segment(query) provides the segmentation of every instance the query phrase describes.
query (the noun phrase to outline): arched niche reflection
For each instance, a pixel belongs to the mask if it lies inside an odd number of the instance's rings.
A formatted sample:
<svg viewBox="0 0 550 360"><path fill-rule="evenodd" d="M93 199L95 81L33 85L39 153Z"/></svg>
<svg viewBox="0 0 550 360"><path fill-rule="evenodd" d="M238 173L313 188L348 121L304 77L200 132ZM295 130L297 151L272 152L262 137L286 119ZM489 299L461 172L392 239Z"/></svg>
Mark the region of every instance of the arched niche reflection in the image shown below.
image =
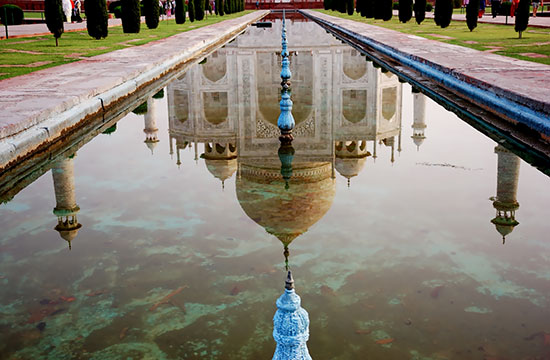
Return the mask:
<svg viewBox="0 0 550 360"><path fill-rule="evenodd" d="M279 54L273 53L260 52L256 54L257 62L257 97L259 113L263 119L275 126L280 112L279 104L280 96L280 77L281 59ZM290 63L290 67L292 74L292 98L294 102L292 112L296 125L308 119L312 115L313 93L313 56L311 52L305 52L295 53L291 52Z"/></svg>
<svg viewBox="0 0 550 360"><path fill-rule="evenodd" d="M203 92L202 95L203 107L205 119L211 124L218 125L226 121L228 116L228 96L227 92Z"/></svg>
<svg viewBox="0 0 550 360"><path fill-rule="evenodd" d="M210 55L207 59L205 63L201 64L201 68L204 76L206 78L212 82L217 82L222 79L225 75L227 71L227 63L225 54L221 54L217 51Z"/></svg>
<svg viewBox="0 0 550 360"><path fill-rule="evenodd" d="M349 78L353 80L358 80L366 74L367 70L367 64L364 59L359 52L353 49L344 50L343 57L343 71L345 75Z"/></svg>

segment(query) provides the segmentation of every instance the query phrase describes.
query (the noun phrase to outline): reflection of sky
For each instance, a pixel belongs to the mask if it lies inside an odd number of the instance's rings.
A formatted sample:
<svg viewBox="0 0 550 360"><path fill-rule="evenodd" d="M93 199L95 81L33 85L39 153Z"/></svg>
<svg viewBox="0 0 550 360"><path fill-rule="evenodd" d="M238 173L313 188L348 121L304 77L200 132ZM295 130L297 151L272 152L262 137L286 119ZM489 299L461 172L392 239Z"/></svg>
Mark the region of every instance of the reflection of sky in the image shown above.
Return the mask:
<svg viewBox="0 0 550 360"><path fill-rule="evenodd" d="M20 193L11 202L0 206L0 287L0 343L19 338L0 353L19 346L22 358L35 358L51 344L57 345L51 356L70 358L70 351L82 355L82 348L100 358L146 354L158 358L269 358L275 349L271 334L275 300L284 288L282 245L243 212L235 195L235 176L225 181L225 189L207 170L202 159L196 164L191 150L184 150L180 170L169 156L167 98L158 101L157 127L160 141L152 156L144 143L143 116L131 114L119 122L115 134L99 136L78 151L74 159L76 196L82 227L69 253L64 242L55 231L54 194L50 171ZM548 329L550 277L547 237L550 196L547 177L525 163L521 164L516 218L520 223L503 246L491 222L495 212L489 198L496 193L496 144L429 100L426 106L426 139L418 152L412 141L412 97L409 86L403 86L402 151L392 166L389 148L379 144L376 163L371 156L347 189L347 179L336 175L336 195L327 214L292 243L290 262L296 278L296 287L311 318L309 348L313 359L354 359L369 353L373 358L445 357L471 359L471 355L517 358L544 354L543 335ZM63 312L42 318L47 325L42 333L29 318L41 307L38 301L72 295L77 300L54 305ZM174 302L149 310L165 296L187 285L173 297Z"/></svg>

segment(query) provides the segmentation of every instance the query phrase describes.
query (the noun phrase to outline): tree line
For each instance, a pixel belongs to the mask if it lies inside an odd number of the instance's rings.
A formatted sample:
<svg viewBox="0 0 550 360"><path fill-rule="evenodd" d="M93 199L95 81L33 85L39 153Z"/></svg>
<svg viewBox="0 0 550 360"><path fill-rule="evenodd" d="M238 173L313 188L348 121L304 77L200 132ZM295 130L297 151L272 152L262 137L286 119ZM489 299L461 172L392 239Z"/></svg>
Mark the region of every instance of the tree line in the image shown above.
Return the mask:
<svg viewBox="0 0 550 360"><path fill-rule="evenodd" d="M353 15L354 11L362 17L382 20L387 21L392 19L394 6L394 0L324 0L324 9ZM426 0L415 0L413 5L413 0L399 0L397 4L399 21L405 23L411 20L414 12L415 21L420 25L425 19L425 13L427 9L431 10L431 4L427 4ZM451 22L453 11L453 0L435 0L434 22L442 28L448 27ZM519 4L515 13L516 17L515 24L515 31L519 33L519 38L522 38L522 32L526 30L528 24L531 0L519 0ZM476 28L479 15L480 3L486 0L469 0L466 10L467 27L472 31Z"/></svg>
<svg viewBox="0 0 550 360"><path fill-rule="evenodd" d="M161 12L161 5L158 0L121 0L121 19L124 33L139 33L141 25L141 15L145 16L145 24L150 29L156 29L159 24L159 19ZM106 0L85 0L84 3L88 34L97 40L108 37L108 13ZM188 0L187 4L184 0L175 0L175 20L177 24L185 24L187 15L191 22L204 20L207 11L213 13L212 5L209 0ZM45 0L45 15L47 27L54 36L58 47L58 40L64 32L64 20L62 4L62 0ZM222 15L243 11L245 5L243 0L215 0L213 7L216 15Z"/></svg>

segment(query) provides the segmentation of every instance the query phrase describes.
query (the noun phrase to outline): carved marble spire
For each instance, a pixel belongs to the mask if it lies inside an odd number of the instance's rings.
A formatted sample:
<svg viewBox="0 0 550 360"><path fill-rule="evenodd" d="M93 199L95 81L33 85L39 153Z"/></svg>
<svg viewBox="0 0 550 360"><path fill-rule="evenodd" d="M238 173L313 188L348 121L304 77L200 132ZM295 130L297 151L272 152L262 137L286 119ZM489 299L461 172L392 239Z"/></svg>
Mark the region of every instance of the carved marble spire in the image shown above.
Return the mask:
<svg viewBox="0 0 550 360"><path fill-rule="evenodd" d="M311 360L306 343L309 338L309 317L307 311L301 307L301 298L295 293L294 282L291 272L288 270L285 285L285 292L277 299L276 304L278 309L275 314L273 319L274 325L273 336L277 344L273 360Z"/></svg>

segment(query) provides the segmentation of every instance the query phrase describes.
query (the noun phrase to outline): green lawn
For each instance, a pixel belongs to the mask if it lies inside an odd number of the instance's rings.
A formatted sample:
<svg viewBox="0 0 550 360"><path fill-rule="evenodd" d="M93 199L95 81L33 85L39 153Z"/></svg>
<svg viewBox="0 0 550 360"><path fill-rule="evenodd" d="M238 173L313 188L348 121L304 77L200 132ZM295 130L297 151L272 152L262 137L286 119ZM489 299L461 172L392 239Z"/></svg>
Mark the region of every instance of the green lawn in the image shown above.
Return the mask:
<svg viewBox="0 0 550 360"><path fill-rule="evenodd" d="M252 11L246 11L222 16L210 15L202 21L196 21L191 23L188 18L185 24L180 25L176 24L174 19L161 21L157 29L148 29L145 24L141 24L141 31L137 34L124 34L121 26L109 27L109 33L107 39L96 40L89 36L86 31L70 32L64 33L59 40L59 46L55 47L54 35L33 37L17 38L0 40L0 80L29 73L35 71L76 61L81 59L129 47L141 45L187 31L216 23L228 19L239 17Z"/></svg>
<svg viewBox="0 0 550 360"><path fill-rule="evenodd" d="M464 21L453 21L449 27L443 29L435 25L433 19L426 19L421 25L417 25L414 19L405 24L398 22L398 17L394 16L392 20L385 22L381 20L376 20L363 18L356 14L351 16L334 11L318 10L326 14L370 24L439 41L471 48L482 51L490 51L498 54L523 60L541 63L550 65L550 28L528 28L523 34L523 38L519 39L514 27L509 25L479 24L471 33ZM536 54L530 56L526 54Z"/></svg>

